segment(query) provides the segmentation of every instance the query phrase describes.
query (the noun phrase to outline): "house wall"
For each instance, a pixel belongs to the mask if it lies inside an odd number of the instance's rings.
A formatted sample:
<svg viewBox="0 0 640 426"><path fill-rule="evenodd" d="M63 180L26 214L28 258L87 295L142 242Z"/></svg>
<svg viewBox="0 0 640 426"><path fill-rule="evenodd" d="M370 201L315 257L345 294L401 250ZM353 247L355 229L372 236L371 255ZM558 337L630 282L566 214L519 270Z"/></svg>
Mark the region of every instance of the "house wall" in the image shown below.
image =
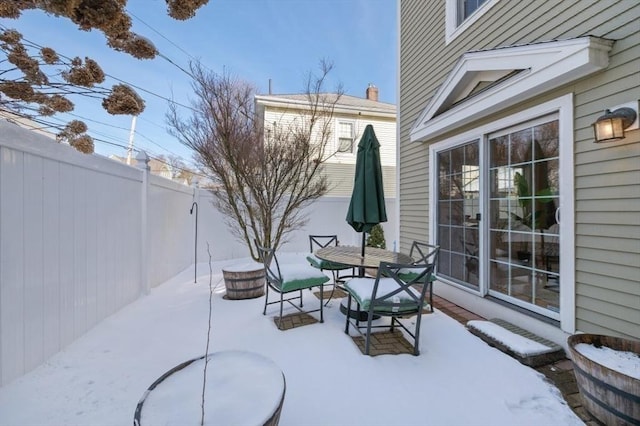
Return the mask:
<svg viewBox="0 0 640 426"><path fill-rule="evenodd" d="M325 174L329 177L330 189L327 196L350 196L356 159L356 150L352 153L337 153L338 144L336 124L339 120L354 121L355 145L359 142L365 128L370 123L373 127L380 145L380 157L384 172L385 195L395 198L396 186L395 168L396 164L396 125L395 118L388 118L369 115L365 112L358 114L349 114L336 112L330 126L332 132L327 147L326 154L331 156L325 164ZM266 128L274 122L281 126L286 126L303 119L300 110L264 106L264 119ZM319 135L316 131L314 137L319 141Z"/></svg>
<svg viewBox="0 0 640 426"><path fill-rule="evenodd" d="M350 197L352 192L355 172L355 164L347 163L325 163L324 167L323 174L330 178L330 190L327 196L341 197ZM396 166L382 166L384 192L386 197L394 198L396 191Z"/></svg>
<svg viewBox="0 0 640 426"><path fill-rule="evenodd" d="M191 188L100 156L82 154L70 147L0 119L0 387L31 370L71 343L101 321L191 265L209 261L207 242L214 261L248 257L249 250L230 233L223 215L214 208L211 194L206 190ZM350 197L324 197L307 207L308 224L291 233L288 242L281 247L282 251L308 252L308 234L337 234L342 245L359 245L362 237L345 222ZM388 246L393 247L396 236L395 200L389 197L386 201L389 221L383 225ZM197 206L190 214L194 201Z"/></svg>
<svg viewBox="0 0 640 426"><path fill-rule="evenodd" d="M576 328L580 331L640 338L640 248L640 131L634 130L620 143L594 144L591 125L604 109L640 99L640 83L637 72L640 67L640 4L633 0L597 0L514 2L501 0L467 30L449 44L445 44L445 1L402 0L399 4L400 22L400 92L399 113L400 245L406 250L412 240L428 235L428 144L409 142L410 129L463 52L552 40L560 40L589 35L616 40L610 55L610 63L606 70L527 101L510 109L507 113L513 113L570 92L574 95L575 229ZM488 119L494 120L508 114L502 111Z"/></svg>

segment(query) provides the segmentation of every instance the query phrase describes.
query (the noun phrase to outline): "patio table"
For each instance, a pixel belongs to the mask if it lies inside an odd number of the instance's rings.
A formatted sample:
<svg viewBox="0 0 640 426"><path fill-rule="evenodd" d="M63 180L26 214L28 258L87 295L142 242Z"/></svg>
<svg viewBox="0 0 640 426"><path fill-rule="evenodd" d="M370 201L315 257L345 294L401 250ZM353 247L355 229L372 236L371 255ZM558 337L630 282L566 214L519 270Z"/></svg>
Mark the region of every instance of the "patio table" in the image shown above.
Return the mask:
<svg viewBox="0 0 640 426"><path fill-rule="evenodd" d="M314 253L318 258L331 262L340 263L360 268L362 277L364 268L378 269L380 262L398 263L407 264L413 262L412 258L406 254L373 247L365 247L365 254L363 258L362 253L362 248L355 246L332 246L319 249Z"/></svg>

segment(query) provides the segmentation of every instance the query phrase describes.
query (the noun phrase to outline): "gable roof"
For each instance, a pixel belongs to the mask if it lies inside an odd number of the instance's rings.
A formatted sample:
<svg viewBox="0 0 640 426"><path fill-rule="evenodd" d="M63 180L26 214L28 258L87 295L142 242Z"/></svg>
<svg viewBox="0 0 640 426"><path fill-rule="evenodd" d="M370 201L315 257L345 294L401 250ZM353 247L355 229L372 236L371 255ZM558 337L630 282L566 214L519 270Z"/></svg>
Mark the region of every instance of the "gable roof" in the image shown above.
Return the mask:
<svg viewBox="0 0 640 426"><path fill-rule="evenodd" d="M396 105L343 94L336 105L336 110L353 113L363 111L380 114L389 115L396 115ZM255 99L257 103L276 107L286 107L293 108L298 107L302 109L308 107L309 103L307 94L280 94L276 95L256 95ZM325 99L327 103L334 103L338 94L332 93L320 93L319 96Z"/></svg>
<svg viewBox="0 0 640 426"><path fill-rule="evenodd" d="M481 51L471 51L462 55L414 125L410 134L411 141L423 141L443 134L454 129L462 123L482 118L532 97L605 68L608 64L608 54L614 41L590 36L566 40L542 42L524 45L503 47Z"/></svg>

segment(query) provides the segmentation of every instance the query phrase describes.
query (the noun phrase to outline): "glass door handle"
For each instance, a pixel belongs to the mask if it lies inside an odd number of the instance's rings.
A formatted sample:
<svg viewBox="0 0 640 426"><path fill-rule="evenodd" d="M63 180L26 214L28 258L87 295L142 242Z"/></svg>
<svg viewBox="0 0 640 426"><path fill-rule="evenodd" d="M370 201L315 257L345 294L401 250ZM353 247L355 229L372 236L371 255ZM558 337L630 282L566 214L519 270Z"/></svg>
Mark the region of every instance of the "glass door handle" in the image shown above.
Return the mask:
<svg viewBox="0 0 640 426"><path fill-rule="evenodd" d="M558 207L555 212L555 217L556 223L560 224L560 207Z"/></svg>

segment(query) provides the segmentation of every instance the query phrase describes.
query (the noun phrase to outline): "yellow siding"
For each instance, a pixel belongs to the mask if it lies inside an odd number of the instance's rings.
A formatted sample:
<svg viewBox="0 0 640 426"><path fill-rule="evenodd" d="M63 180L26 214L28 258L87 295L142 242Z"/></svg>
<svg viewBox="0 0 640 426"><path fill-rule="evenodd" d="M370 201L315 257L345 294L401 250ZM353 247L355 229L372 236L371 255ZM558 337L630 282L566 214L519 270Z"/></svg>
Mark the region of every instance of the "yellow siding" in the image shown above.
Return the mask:
<svg viewBox="0 0 640 426"><path fill-rule="evenodd" d="M326 196L341 196L350 197L352 192L355 169L355 164L335 163L325 163L323 174L329 177L330 189ZM396 194L396 168L391 166L382 166L384 191L385 197L391 198L395 198Z"/></svg>

